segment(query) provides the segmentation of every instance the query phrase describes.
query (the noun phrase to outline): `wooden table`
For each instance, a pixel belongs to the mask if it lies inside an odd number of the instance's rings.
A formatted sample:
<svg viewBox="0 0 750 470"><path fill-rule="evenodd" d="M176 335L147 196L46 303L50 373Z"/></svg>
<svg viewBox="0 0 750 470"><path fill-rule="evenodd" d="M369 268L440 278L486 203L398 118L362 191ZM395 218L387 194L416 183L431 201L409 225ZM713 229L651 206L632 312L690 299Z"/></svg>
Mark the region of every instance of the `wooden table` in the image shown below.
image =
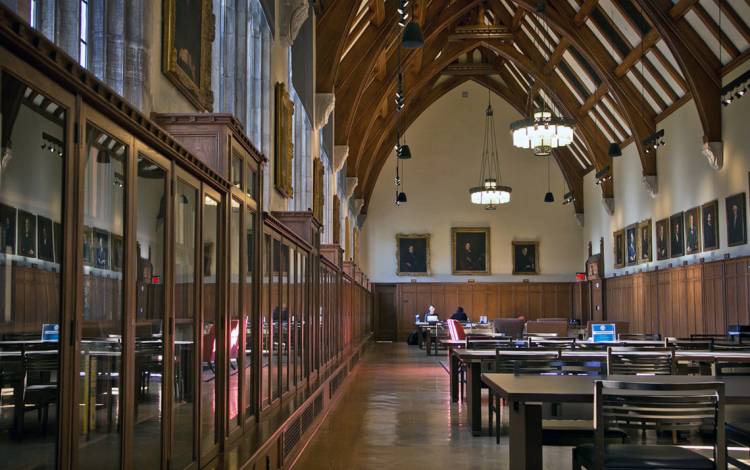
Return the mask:
<svg viewBox="0 0 750 470"><path fill-rule="evenodd" d="M670 384L720 381L726 383L725 396L727 404L750 404L750 377L741 376L721 377L676 375L668 376L610 376L606 377L518 375L489 373L481 375L481 380L496 394L506 399L509 409L509 469L514 470L535 470L543 468L542 455L542 403L582 402L587 403L593 402L594 390L594 381L603 379L636 382L672 383Z"/></svg>
<svg viewBox="0 0 750 470"><path fill-rule="evenodd" d="M466 397L472 434L476 436L482 434L481 391L481 385L482 363L494 362L496 353L492 350L452 349L450 353L450 364L449 368L451 401L458 402L459 374L461 362L466 364L468 369L466 380ZM750 362L750 353L739 352L686 350L675 352L677 362L712 362L717 359L721 359L733 362ZM562 359L572 359L580 361L598 361L607 362L607 351L585 350L561 350ZM504 351L504 354L549 354L549 351L536 351L532 349L519 349L517 350Z"/></svg>

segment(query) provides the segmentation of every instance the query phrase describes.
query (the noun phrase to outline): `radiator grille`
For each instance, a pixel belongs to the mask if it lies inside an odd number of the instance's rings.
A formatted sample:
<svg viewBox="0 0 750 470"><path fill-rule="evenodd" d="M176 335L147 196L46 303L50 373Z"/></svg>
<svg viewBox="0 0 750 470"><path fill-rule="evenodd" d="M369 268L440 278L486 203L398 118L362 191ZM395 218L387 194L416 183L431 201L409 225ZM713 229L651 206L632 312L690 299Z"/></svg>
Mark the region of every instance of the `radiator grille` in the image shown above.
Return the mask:
<svg viewBox="0 0 750 470"><path fill-rule="evenodd" d="M284 434L283 450L285 458L290 455L293 450L300 440L302 434L301 427L301 418L299 418L294 420L290 426L286 430Z"/></svg>

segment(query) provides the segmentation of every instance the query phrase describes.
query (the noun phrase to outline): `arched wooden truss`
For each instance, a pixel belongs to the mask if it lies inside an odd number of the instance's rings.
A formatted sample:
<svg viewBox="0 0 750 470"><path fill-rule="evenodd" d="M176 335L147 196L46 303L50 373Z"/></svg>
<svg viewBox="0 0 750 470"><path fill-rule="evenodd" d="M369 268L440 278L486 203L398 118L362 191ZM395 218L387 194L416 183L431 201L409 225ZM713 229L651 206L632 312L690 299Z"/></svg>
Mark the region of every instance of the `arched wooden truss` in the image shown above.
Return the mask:
<svg viewBox="0 0 750 470"><path fill-rule="evenodd" d="M576 212L583 212L582 177L589 171L612 166L606 151L612 141L622 146L636 142L644 176L656 176L656 151L646 151L643 141L655 132L660 121L692 97L699 112L705 142L721 142L721 76L737 67L750 55L750 15L737 11L725 0L552 0L412 0L413 15L422 27L425 38L424 48L400 52L407 97L405 121L408 125L443 94L468 79L489 87L525 115L530 110L528 95L538 95L557 106L560 113L577 121L576 141L554 155L576 200ZM357 197L365 198L365 206L395 140L396 113L393 105L401 28L397 26L396 0L317 0L317 92L335 92L335 144L349 146L348 176L358 176ZM475 25L494 25L495 35L464 34ZM602 185L603 198L614 198L612 180Z"/></svg>

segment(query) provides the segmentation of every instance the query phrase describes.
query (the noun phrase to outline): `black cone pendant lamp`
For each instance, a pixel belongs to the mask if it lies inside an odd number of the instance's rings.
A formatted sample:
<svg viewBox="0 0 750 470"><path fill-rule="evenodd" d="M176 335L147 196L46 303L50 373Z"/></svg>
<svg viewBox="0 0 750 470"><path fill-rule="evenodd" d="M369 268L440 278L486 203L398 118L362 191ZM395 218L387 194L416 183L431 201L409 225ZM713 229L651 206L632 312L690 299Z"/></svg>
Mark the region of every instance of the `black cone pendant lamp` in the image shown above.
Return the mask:
<svg viewBox="0 0 750 470"><path fill-rule="evenodd" d="M608 154L608 156L613 157L617 157L622 156L621 146L617 143L611 143L609 147Z"/></svg>
<svg viewBox="0 0 750 470"><path fill-rule="evenodd" d="M402 39L402 46L407 49L414 49L423 47L424 43L423 35L419 24L414 21L410 21L405 27Z"/></svg>
<svg viewBox="0 0 750 470"><path fill-rule="evenodd" d="M550 185L550 161L548 156L547 158L547 162L548 184L548 190L544 197L544 202L547 203L553 203L555 199L553 193L551 192Z"/></svg>

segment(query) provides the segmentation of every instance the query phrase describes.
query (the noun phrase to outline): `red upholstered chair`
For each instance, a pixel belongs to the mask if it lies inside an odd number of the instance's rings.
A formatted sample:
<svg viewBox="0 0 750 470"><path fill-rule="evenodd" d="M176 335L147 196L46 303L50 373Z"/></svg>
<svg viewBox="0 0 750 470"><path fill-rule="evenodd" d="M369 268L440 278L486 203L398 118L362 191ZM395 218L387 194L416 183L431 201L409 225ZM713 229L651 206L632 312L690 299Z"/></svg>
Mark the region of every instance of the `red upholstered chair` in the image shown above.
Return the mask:
<svg viewBox="0 0 750 470"><path fill-rule="evenodd" d="M466 333L462 325L459 321L450 319L447 321L451 340L458 341L466 341Z"/></svg>

